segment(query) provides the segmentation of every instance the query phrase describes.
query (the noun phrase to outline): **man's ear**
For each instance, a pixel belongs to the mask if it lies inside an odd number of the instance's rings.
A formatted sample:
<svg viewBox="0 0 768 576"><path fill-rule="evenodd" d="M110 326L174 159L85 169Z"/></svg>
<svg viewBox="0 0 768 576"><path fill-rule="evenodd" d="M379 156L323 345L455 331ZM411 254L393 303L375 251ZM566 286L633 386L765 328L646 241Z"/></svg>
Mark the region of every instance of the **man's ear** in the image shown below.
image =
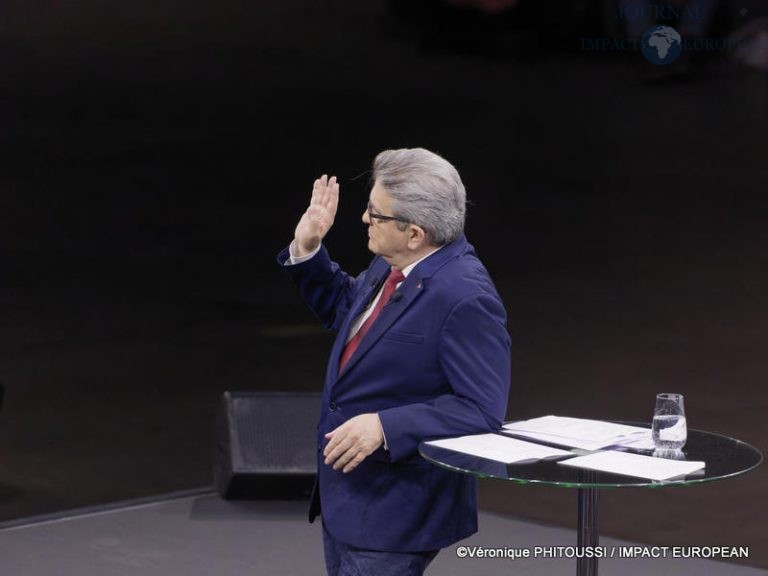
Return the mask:
<svg viewBox="0 0 768 576"><path fill-rule="evenodd" d="M427 238L426 231L422 228L414 224L410 224L408 231L408 247L412 250L416 250L422 247L427 242Z"/></svg>

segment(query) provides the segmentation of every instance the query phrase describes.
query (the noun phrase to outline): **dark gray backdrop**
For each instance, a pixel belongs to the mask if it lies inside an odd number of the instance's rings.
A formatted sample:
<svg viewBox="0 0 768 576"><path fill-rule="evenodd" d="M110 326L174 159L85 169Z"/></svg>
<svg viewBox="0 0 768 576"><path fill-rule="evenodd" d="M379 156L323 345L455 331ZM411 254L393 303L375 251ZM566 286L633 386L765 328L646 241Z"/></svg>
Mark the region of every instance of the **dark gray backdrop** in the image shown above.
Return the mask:
<svg viewBox="0 0 768 576"><path fill-rule="evenodd" d="M649 420L656 391L684 392L691 426L731 434L762 448L768 444L765 425L767 205L766 120L768 89L765 73L735 64L730 53L703 58L692 81L651 83L631 55L580 51L580 39L621 33L600 7L579 11L560 1L534 10L529 3L496 19L442 10L437 2L415 2L416 12L399 2L87 2L9 2L0 5L0 377L7 390L0 418L0 518L9 519L209 484L210 422L220 394L225 389L318 390L332 337L321 332L273 261L307 202L313 178L326 171L340 176L343 202L327 245L347 270L358 271L369 261L361 218L371 158L384 147L423 146L443 154L461 170L471 202L466 230L499 286L510 316L514 361L510 418L555 414ZM679 543L752 545L751 563L768 566L760 535L766 533L765 473L684 491L605 493L603 527L611 534L670 546ZM575 515L575 495L565 491L486 484L482 492L483 505L512 514L570 526ZM722 5L711 34L724 35L761 15L756 2Z"/></svg>

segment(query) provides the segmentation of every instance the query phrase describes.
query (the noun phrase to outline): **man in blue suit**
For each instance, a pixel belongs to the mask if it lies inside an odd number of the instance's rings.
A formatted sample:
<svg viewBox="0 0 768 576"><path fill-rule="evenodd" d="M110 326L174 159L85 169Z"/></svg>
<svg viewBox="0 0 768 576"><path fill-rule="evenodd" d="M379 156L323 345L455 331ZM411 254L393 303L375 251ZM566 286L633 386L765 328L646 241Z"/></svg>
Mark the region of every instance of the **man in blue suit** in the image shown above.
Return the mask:
<svg viewBox="0 0 768 576"><path fill-rule="evenodd" d="M422 440L498 430L506 412L510 375L510 344L504 307L488 274L464 236L465 189L455 168L442 157L423 149L385 150L374 159L373 185L362 219L368 230L368 249L376 255L367 269L355 278L346 274L331 259L322 241L334 222L339 196L337 177L323 176L315 181L310 204L297 225L293 242L278 255L278 260L297 285L303 298L328 329L338 333L327 368L318 433L318 476L310 507L310 521L322 513L327 571L332 576L373 575L420 575L440 549L477 531L476 484L474 478L439 468L420 458L417 448Z"/></svg>

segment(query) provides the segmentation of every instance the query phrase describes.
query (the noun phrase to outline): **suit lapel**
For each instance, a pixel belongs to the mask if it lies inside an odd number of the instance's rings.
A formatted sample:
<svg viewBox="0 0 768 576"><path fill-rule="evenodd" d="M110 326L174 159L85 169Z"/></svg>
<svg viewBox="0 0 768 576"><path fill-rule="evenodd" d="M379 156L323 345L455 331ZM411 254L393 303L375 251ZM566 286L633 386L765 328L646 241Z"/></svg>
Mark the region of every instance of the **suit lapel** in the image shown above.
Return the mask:
<svg viewBox="0 0 768 576"><path fill-rule="evenodd" d="M428 279L447 263L464 253L473 251L472 246L467 242L465 237L462 235L453 242L447 245L417 265L397 290L400 294L399 299L389 301L363 338L345 367L344 373L339 375L339 364L346 342L346 338L353 323L380 288L380 284L366 289L360 294L339 332L345 336L336 339L331 358L333 374L332 382L336 382L355 367L355 366L390 327L418 298L424 291ZM389 273L389 267L383 259L377 258L378 262L371 265L369 276L383 281Z"/></svg>
<svg viewBox="0 0 768 576"><path fill-rule="evenodd" d="M348 362L345 368L345 373L353 369L355 365L405 311L409 307L415 302L423 290L423 282L419 274L414 270L403 282L397 292L400 294L399 298L394 295L384 307L376 320L372 324Z"/></svg>
<svg viewBox="0 0 768 576"><path fill-rule="evenodd" d="M364 310L379 291L389 272L389 267L384 260L379 258L369 267L369 272L366 276L366 284L364 289L357 296L339 331L339 337L336 338L331 354L330 360L333 378L334 382L339 376L339 367L341 356L346 344L346 336L348 335L353 323ZM369 276L371 280L368 281Z"/></svg>

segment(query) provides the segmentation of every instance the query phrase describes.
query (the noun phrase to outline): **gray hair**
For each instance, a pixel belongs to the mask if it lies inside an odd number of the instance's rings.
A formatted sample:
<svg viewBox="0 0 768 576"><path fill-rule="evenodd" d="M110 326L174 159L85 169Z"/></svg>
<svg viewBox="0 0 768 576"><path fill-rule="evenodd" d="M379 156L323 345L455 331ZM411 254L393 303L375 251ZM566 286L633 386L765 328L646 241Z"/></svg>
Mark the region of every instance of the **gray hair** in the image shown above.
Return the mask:
<svg viewBox="0 0 768 576"><path fill-rule="evenodd" d="M392 213L398 217L423 228L432 242L437 245L442 245L452 242L463 232L466 208L466 192L460 177L455 167L439 155L422 148L387 150L376 155L373 166L373 180L379 182L390 196Z"/></svg>

